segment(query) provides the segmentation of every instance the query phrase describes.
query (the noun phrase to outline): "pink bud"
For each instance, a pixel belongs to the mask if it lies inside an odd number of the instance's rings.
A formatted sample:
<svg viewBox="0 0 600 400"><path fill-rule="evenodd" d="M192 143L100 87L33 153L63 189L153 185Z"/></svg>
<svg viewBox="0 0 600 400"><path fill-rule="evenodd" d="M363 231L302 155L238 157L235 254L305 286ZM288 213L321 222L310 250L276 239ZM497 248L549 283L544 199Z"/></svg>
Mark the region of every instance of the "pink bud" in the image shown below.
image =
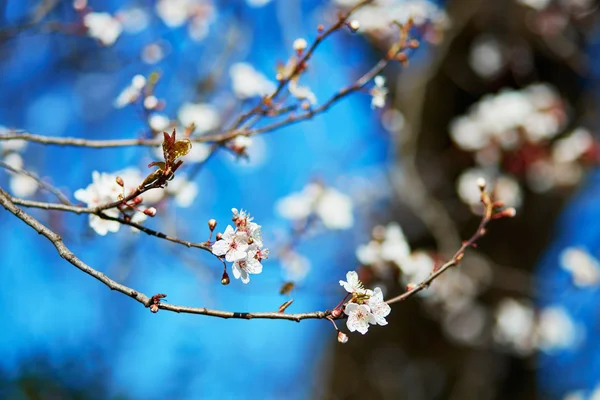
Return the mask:
<svg viewBox="0 0 600 400"><path fill-rule="evenodd" d="M116 182L119 186L124 187L124 183L123 179L119 176L116 177Z"/></svg>
<svg viewBox="0 0 600 400"><path fill-rule="evenodd" d="M208 224L210 231L214 231L217 225L217 221L214 219L210 219L208 222Z"/></svg>
<svg viewBox="0 0 600 400"><path fill-rule="evenodd" d="M152 304L151 306L150 304L150 308L149 306L151 312L153 313L157 313L159 309L158 305L156 304Z"/></svg>
<svg viewBox="0 0 600 400"><path fill-rule="evenodd" d="M347 343L348 341L348 336L344 333L340 331L338 331L338 342L343 343Z"/></svg>
<svg viewBox="0 0 600 400"><path fill-rule="evenodd" d="M152 207L149 208L144 210L143 213L148 216L153 217L155 216L157 212L156 208Z"/></svg>
<svg viewBox="0 0 600 400"><path fill-rule="evenodd" d="M334 309L331 313L331 314L333 318L337 318L341 315L342 311L341 309Z"/></svg>
<svg viewBox="0 0 600 400"><path fill-rule="evenodd" d="M223 235L221 235L223 234L219 232L218 234L217 232L216 239L217 240L221 240Z"/></svg>
<svg viewBox="0 0 600 400"><path fill-rule="evenodd" d="M230 279L228 273L225 271L224 271L222 276L222 280L221 281L222 285L228 285L230 283Z"/></svg>

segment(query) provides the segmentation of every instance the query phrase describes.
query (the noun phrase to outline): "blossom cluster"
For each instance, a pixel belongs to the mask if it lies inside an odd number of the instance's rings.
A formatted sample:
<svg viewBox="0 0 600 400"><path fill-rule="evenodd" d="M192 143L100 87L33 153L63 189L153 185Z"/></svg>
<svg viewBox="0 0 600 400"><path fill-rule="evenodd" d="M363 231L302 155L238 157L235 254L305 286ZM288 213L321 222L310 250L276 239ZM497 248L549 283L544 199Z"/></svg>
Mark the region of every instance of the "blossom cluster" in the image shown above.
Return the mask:
<svg viewBox="0 0 600 400"><path fill-rule="evenodd" d="M454 119L449 126L451 138L460 149L472 153L476 166L464 171L457 181L457 191L462 200L474 208L479 204L479 194L474 183L476 179L483 176L490 183L490 187L498 198L502 198L508 206L518 207L522 201L521 182L526 182L531 190L542 192L558 187L574 185L582 178L584 164L594 158L596 146L591 133L581 127L567 134L562 133L568 121L566 104L553 87L539 82L519 90L505 89L496 94L485 96L472 106L467 113Z"/></svg>
<svg viewBox="0 0 600 400"><path fill-rule="evenodd" d="M112 173L94 171L92 175L92 182L84 189L77 190L74 194L75 199L83 202L89 207L97 207L117 201L131 194L144 179L142 171L136 168L128 168ZM125 213L131 217L131 222L140 223L146 219L148 214L144 213L148 206L156 205L168 195L173 197L176 205L180 207L189 207L193 202L198 192L197 184L187 180L185 174L178 174L164 190L152 189L139 196L138 205L135 209L129 207L108 209L103 211L105 215L116 218ZM97 215L89 214L89 225L96 233L103 236L110 232L119 232L121 222L104 219Z"/></svg>
<svg viewBox="0 0 600 400"><path fill-rule="evenodd" d="M461 343L472 343L482 334L485 327L486 313L484 308L477 300L477 296L489 285L491 278L491 267L484 257L475 254L462 262L461 267L448 274L443 274L430 284L427 290L420 291L417 295L421 297L428 312L439 321L446 334L452 339ZM371 279L378 281L388 282L399 277L400 282L409 289L428 278L436 267L436 255L424 250L411 248L401 227L396 223L391 223L386 226L375 226L370 241L357 247L356 256Z"/></svg>
<svg viewBox="0 0 600 400"><path fill-rule="evenodd" d="M351 301L346 304L344 308L344 312L348 317L346 322L348 329L352 332L357 331L364 335L368 330L370 325L387 325L386 316L390 314L391 308L384 300L382 290L378 287L373 290L364 288L355 271L349 271L346 275L346 281L339 280L340 285L348 292L353 295Z"/></svg>
<svg viewBox="0 0 600 400"><path fill-rule="evenodd" d="M414 24L425 28L423 37L427 40L433 42L437 42L440 40L441 32L446 29L450 25L450 21L444 9L438 6L435 2L426 0L386 0L388 1L375 2L359 9L354 13L353 18L360 22L360 31L372 37L383 41L388 40L393 36L393 21L397 21L401 23L406 23L409 19L413 20ZM351 0L334 0L338 5L344 7L351 7L355 5L357 1Z"/></svg>
<svg viewBox="0 0 600 400"><path fill-rule="evenodd" d="M305 220L310 217L315 217L322 222L325 228L333 230L350 228L354 224L353 209L353 204L351 198L331 187L327 187L320 183L310 183L300 192L293 193L279 200L276 205L277 212L283 217L290 220L297 221Z"/></svg>
<svg viewBox="0 0 600 400"><path fill-rule="evenodd" d="M253 221L253 218L243 210L239 211L234 208L232 210L233 216L232 220L235 227L228 225L226 229L216 242L212 246L212 253L220 257L224 257L226 261L233 263L232 269L234 277L241 280L244 284L250 283L250 274L261 274L263 267L261 262L268 258L269 250L263 247L263 242L261 236L261 226Z"/></svg>
<svg viewBox="0 0 600 400"><path fill-rule="evenodd" d="M538 349L550 353L558 350L576 347L584 338L585 331L582 326L575 321L566 309L560 306L551 305L537 310L527 301L505 298L498 304L495 314L495 323L493 331L493 336L496 343L522 356L529 355Z"/></svg>

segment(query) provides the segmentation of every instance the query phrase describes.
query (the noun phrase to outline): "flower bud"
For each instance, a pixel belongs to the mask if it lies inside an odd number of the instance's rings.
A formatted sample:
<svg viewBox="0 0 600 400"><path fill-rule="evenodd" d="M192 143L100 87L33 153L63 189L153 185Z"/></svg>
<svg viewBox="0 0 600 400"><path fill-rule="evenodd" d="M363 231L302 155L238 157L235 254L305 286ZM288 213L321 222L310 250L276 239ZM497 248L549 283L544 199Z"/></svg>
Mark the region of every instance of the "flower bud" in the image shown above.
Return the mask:
<svg viewBox="0 0 600 400"><path fill-rule="evenodd" d="M338 331L338 342L343 343L347 343L348 341L348 336L344 333L340 331Z"/></svg>
<svg viewBox="0 0 600 400"><path fill-rule="evenodd" d="M486 182L484 178L482 177L481 177L477 179L477 184L479 188L481 191L485 190L486 186Z"/></svg>
<svg viewBox="0 0 600 400"><path fill-rule="evenodd" d="M325 30L324 25L320 24L319 24L317 28L318 33L322 33Z"/></svg>
<svg viewBox="0 0 600 400"><path fill-rule="evenodd" d="M119 186L124 187L124 183L123 179L119 176L116 177L116 182Z"/></svg>
<svg viewBox="0 0 600 400"><path fill-rule="evenodd" d="M303 52L306 48L307 47L307 43L305 39L301 38L297 38L293 43L293 47L295 51L299 53Z"/></svg>
<svg viewBox="0 0 600 400"><path fill-rule="evenodd" d="M154 96L152 95L145 98L143 104L145 109L152 110L158 107L159 102L157 98Z"/></svg>
<svg viewBox="0 0 600 400"><path fill-rule="evenodd" d="M137 205L137 204L141 204L143 202L143 198L141 196L137 196L133 199L133 203Z"/></svg>
<svg viewBox="0 0 600 400"><path fill-rule="evenodd" d="M152 313L157 313L159 309L158 305L156 304L151 304L149 308Z"/></svg>
<svg viewBox="0 0 600 400"><path fill-rule="evenodd" d="M224 271L222 276L221 283L223 285L228 285L230 283L230 279L228 273L225 271Z"/></svg>
<svg viewBox="0 0 600 400"><path fill-rule="evenodd" d="M219 232L218 234L217 232L216 239L217 240L221 240L223 235L221 235L223 234Z"/></svg>
<svg viewBox="0 0 600 400"><path fill-rule="evenodd" d="M412 282L407 284L406 289L408 291L412 291L416 286L416 284Z"/></svg>
<svg viewBox="0 0 600 400"><path fill-rule="evenodd" d="M155 216L157 212L156 208L152 207L149 208L144 210L143 213L148 216L153 217Z"/></svg>
<svg viewBox="0 0 600 400"><path fill-rule="evenodd" d="M331 314L333 318L337 318L342 314L342 310L340 309L336 309L332 310Z"/></svg>
<svg viewBox="0 0 600 400"><path fill-rule="evenodd" d="M215 229L217 225L217 221L214 219L210 219L208 222L208 226L211 232Z"/></svg>
<svg viewBox="0 0 600 400"><path fill-rule="evenodd" d="M348 27L350 28L352 32L356 32L360 27L360 24L358 20L353 20L348 23Z"/></svg>

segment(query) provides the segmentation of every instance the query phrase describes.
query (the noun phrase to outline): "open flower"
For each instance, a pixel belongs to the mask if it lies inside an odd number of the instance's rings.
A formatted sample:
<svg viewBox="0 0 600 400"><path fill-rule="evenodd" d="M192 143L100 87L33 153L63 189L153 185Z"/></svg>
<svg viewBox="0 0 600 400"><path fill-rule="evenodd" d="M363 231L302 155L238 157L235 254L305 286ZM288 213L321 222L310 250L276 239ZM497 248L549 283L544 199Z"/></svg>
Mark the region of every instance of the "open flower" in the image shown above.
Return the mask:
<svg viewBox="0 0 600 400"><path fill-rule="evenodd" d="M262 271L261 256L261 252L257 245L252 245L249 249L245 258L237 261L232 265L233 274L236 279L241 279L243 283L247 284L250 280L249 274L260 274Z"/></svg>
<svg viewBox="0 0 600 400"><path fill-rule="evenodd" d="M364 293L365 291L362 282L359 280L358 275L355 271L349 271L346 275L347 281L339 281L340 285L344 287L344 289L350 293Z"/></svg>
<svg viewBox="0 0 600 400"><path fill-rule="evenodd" d="M233 262L246 258L249 245L248 246L247 236L243 233L237 232L229 225L228 225L221 239L216 242L212 247L213 254L220 256L225 256L226 261Z"/></svg>
<svg viewBox="0 0 600 400"><path fill-rule="evenodd" d="M370 293L370 297L367 301L370 311L374 318L376 324L382 325L387 325L385 318L391 312L391 307L384 301L383 296L381 289L377 287Z"/></svg>
<svg viewBox="0 0 600 400"><path fill-rule="evenodd" d="M251 220L254 220L246 211L233 208L232 210L234 227L228 225L221 238L214 243L212 247L213 254L220 256L225 256L226 261L233 262L232 269L233 274L236 279L240 279L245 284L249 283L250 279L249 274L261 274L263 266L261 262L269 257L269 249L263 247L261 235L261 226Z"/></svg>
<svg viewBox="0 0 600 400"><path fill-rule="evenodd" d="M347 316L348 314L347 325L348 329L352 332L357 331L364 335L368 330L370 323L375 325L376 321L374 316L371 312L369 306L362 304L350 303L345 306L344 311Z"/></svg>

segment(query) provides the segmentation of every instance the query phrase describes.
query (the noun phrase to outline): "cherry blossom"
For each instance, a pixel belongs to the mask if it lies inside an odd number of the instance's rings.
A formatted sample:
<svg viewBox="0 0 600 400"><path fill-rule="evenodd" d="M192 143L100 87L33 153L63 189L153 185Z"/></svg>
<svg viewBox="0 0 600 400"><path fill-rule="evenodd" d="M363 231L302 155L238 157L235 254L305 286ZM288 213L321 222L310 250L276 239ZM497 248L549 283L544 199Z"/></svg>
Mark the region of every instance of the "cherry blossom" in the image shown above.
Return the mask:
<svg viewBox="0 0 600 400"><path fill-rule="evenodd" d="M130 168L114 173L101 173L95 170L92 174L92 182L84 189L79 189L74 193L74 197L78 200L84 202L89 207L95 207L116 201L118 200L120 195L127 195L132 192L143 179L140 170L133 168ZM121 222L103 219L94 214L90 214L89 219L89 226L98 234L103 236L110 232L116 232L120 230ZM116 208L112 208L107 210L103 211L104 214L115 218L120 216L120 211ZM141 212L134 211L132 220L140 222L146 219L146 215ZM121 177L124 183L124 187L121 187L116 181L117 176ZM139 209L143 212L143 207Z"/></svg>
<svg viewBox="0 0 600 400"><path fill-rule="evenodd" d="M233 93L240 99L247 99L258 96L265 96L275 91L276 87L274 83L266 78L264 75L257 71L248 63L235 63L230 67L229 72L232 83Z"/></svg>
<svg viewBox="0 0 600 400"><path fill-rule="evenodd" d="M249 274L259 274L262 272L262 268L260 250L257 245L251 245L248 250L247 255L244 259L239 260L235 261L232 267L233 274L236 279L240 279L243 283L247 284L250 280Z"/></svg>
<svg viewBox="0 0 600 400"><path fill-rule="evenodd" d="M391 311L391 307L384 301L383 296L382 290L377 286L372 292L370 290L369 293L370 297L367 301L367 305L368 305L376 323L383 326L388 324L385 318Z"/></svg>
<svg viewBox="0 0 600 400"><path fill-rule="evenodd" d="M244 259L248 256L248 241L246 233L239 233L235 231L231 225L228 225L221 239L216 242L212 247L213 254L220 256L225 256L226 261L233 262Z"/></svg>
<svg viewBox="0 0 600 400"><path fill-rule="evenodd" d="M88 35L91 37L96 39L105 46L110 46L114 44L122 32L122 26L120 22L110 14L102 12L90 12L83 17L83 24L88 30Z"/></svg>
<svg viewBox="0 0 600 400"><path fill-rule="evenodd" d="M114 107L118 108L122 108L126 106L135 102L142 94L142 90L146 85L146 78L142 75L135 75L132 80L129 86L128 86L122 91L114 102Z"/></svg>
<svg viewBox="0 0 600 400"><path fill-rule="evenodd" d="M286 197L279 200L276 205L277 212L284 218L292 220L302 220L307 218L312 215L318 217L325 227L332 230L339 229L348 229L353 225L354 221L352 210L353 206L352 200L344 194L332 188L329 188L317 183L310 183L301 192L293 193Z"/></svg>
<svg viewBox="0 0 600 400"><path fill-rule="evenodd" d="M370 308L366 305L362 304L350 303L344 307L344 313L348 316L346 324L350 332L359 331L362 335L366 334L369 328L369 324L375 324L376 322L375 316L370 312Z"/></svg>
<svg viewBox="0 0 600 400"><path fill-rule="evenodd" d="M346 291L350 293L357 293L361 294L366 292L361 281L359 280L358 275L355 271L349 271L346 275L346 281L339 280L340 286L343 286Z"/></svg>
<svg viewBox="0 0 600 400"><path fill-rule="evenodd" d="M561 267L572 275L572 278L575 285L579 287L594 286L600 282L600 263L597 258L593 257L590 253L583 249L570 247L563 250L560 256Z"/></svg>
<svg viewBox="0 0 600 400"><path fill-rule="evenodd" d="M253 219L247 212L233 208L232 211L233 217L232 217L235 227L228 225L221 238L214 243L212 247L213 254L220 256L225 256L225 260L229 262L233 262L232 269L234 277L241 280L246 285L250 280L249 274L260 274L262 271L262 261L268 258L269 252L268 248L263 248L263 243L261 235L261 226L254 222Z"/></svg>
<svg viewBox="0 0 600 400"><path fill-rule="evenodd" d="M529 354L534 350L535 343L534 339L535 325L535 311L531 305L509 298L501 301L497 308L495 315L495 324L493 332L494 339L499 343L504 345L508 345L513 348L519 353L524 355Z"/></svg>

